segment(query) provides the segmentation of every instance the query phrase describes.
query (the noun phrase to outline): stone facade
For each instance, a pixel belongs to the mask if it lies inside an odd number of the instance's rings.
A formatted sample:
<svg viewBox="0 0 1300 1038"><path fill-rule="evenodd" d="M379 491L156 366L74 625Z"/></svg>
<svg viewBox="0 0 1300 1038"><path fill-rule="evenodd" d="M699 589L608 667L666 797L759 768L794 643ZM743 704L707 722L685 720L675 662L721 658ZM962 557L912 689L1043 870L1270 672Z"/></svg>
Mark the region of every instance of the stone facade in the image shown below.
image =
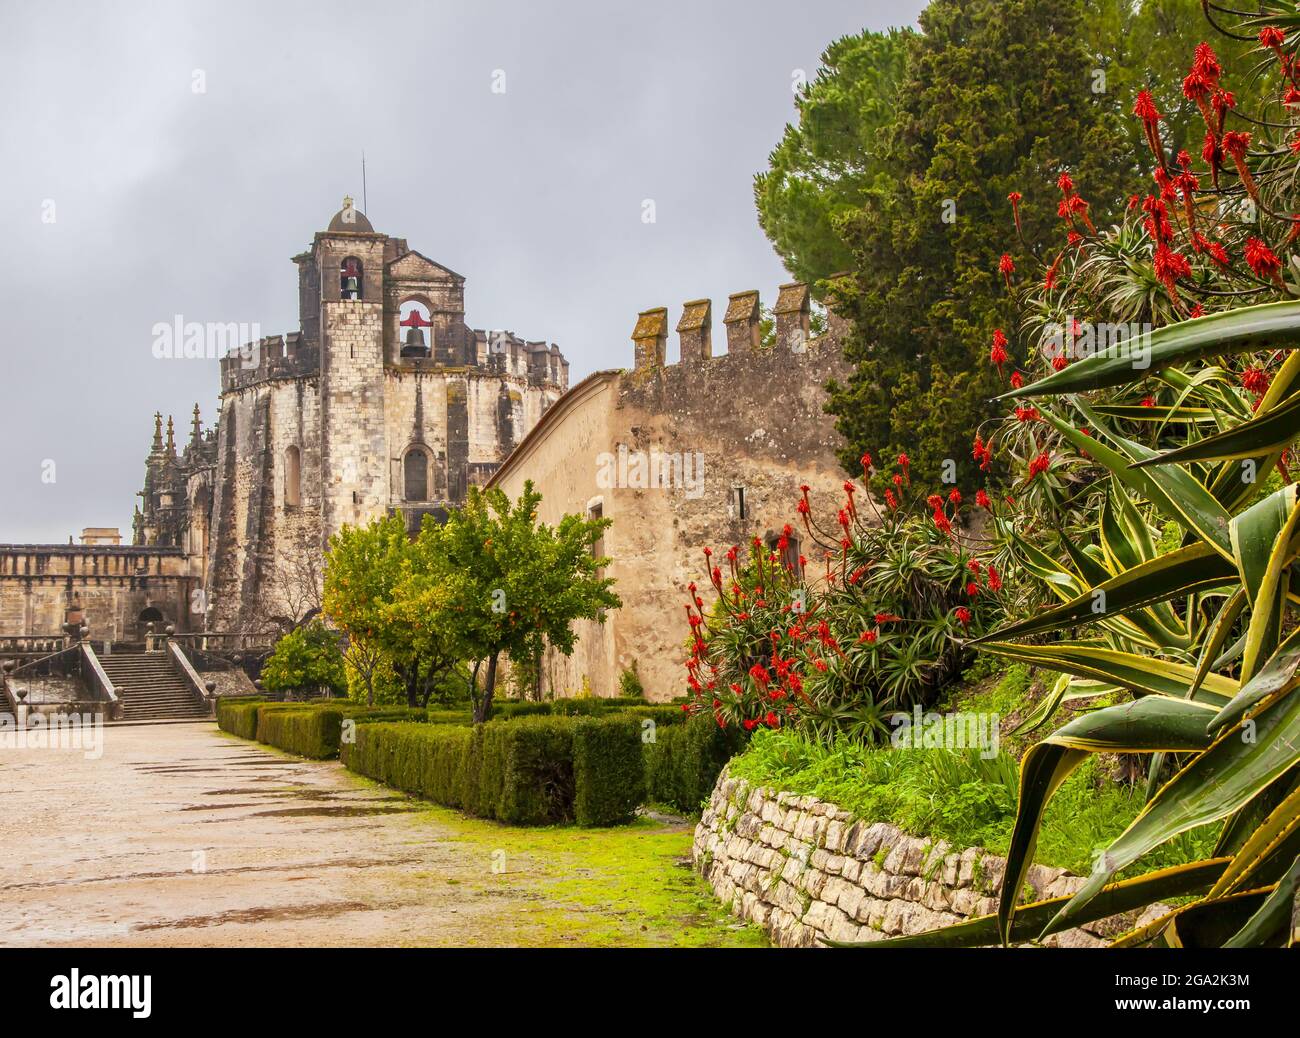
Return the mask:
<svg viewBox="0 0 1300 1038"><path fill-rule="evenodd" d="M153 621L157 631L169 622L184 630L192 594L199 584L181 547L70 545L0 545L0 635L60 637L68 608L80 604L93 639L137 641L144 637L147 622Z"/></svg>
<svg viewBox="0 0 1300 1038"><path fill-rule="evenodd" d="M795 510L801 484L810 484L814 501L841 501L843 476L835 454L843 442L823 410L826 380L845 376L838 323L831 314L826 334L811 336L808 288L794 283L780 289L770 346L761 348L759 292L733 294L725 313L728 353L712 355L712 303L701 299L686 303L678 325L680 362L665 364L669 316L666 307L641 312L634 327L634 370L596 372L574 388L537 425L490 481L514 498L530 479L543 495L540 518L554 525L565 513L612 518L602 546L624 606L606 615L605 622L580 621L574 654L545 653L537 680L545 695L617 695L620 673L634 665L648 696L663 701L685 691L683 663L687 630L682 611L691 581L708 586L703 547L712 546L719 554L735 543L745 549L754 536L773 544L785 524L795 524L793 556L802 536Z"/></svg>
<svg viewBox="0 0 1300 1038"><path fill-rule="evenodd" d="M692 861L717 894L740 917L763 927L779 947L815 947L827 941L864 942L921 933L995 912L1006 861L979 848L955 849L945 842L914 838L888 823L859 820L830 802L749 785L723 772L695 831ZM1168 906L1155 905L1140 916L1129 912L1051 936L1043 944L1064 947L1102 947L1111 939L1164 913ZM1032 865L1027 878L1033 900L1070 895L1085 883L1062 869Z"/></svg>
<svg viewBox="0 0 1300 1038"><path fill-rule="evenodd" d="M202 592L192 626L218 630L263 630L299 621L319 605L323 558L332 534L389 512L402 515L413 533L426 513L439 516L464 501L469 485L484 483L568 386L568 365L557 346L522 340L511 332L472 330L464 320L464 277L409 248L404 240L376 232L347 199L344 207L294 262L298 266L300 329L288 335L265 338L232 351L221 361L221 410L216 429L203 435L196 416L191 448L176 459L170 436L151 453L136 534L137 544L182 546Z"/></svg>

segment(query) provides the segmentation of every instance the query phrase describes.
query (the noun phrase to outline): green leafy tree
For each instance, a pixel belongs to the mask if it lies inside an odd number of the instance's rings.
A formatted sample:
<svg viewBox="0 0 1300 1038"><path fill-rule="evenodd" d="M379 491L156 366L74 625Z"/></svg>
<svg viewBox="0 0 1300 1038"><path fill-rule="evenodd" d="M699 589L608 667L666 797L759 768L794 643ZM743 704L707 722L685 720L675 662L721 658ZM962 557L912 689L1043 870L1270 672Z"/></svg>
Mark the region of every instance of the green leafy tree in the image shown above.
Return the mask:
<svg viewBox="0 0 1300 1038"><path fill-rule="evenodd" d="M520 665L536 659L546 645L571 654L576 640L572 622L579 619L600 619L604 611L622 605L602 571L609 561L592 553L610 519L590 520L568 514L554 527L537 522L537 506L541 498L530 482L513 505L501 489L472 489L464 507L454 510L436 538L425 538L432 524L428 519L415 552L426 559L413 567L397 593L410 621L429 613L446 619L460 657L473 663L471 690L476 723L489 718L502 656Z"/></svg>
<svg viewBox="0 0 1300 1038"><path fill-rule="evenodd" d="M392 591L410 554L410 546L400 519L389 517L362 527L346 526L331 539L325 568L323 610L345 635L345 662L356 676L369 705L374 705L376 688L383 675L391 672L391 664L383 650L382 639L385 629L384 608L392 598Z"/></svg>
<svg viewBox="0 0 1300 1038"><path fill-rule="evenodd" d="M338 634L318 622L312 622L285 635L278 641L272 654L263 668L261 677L265 687L272 692L286 691L293 692L329 689L336 692L344 692L348 685Z"/></svg>
<svg viewBox="0 0 1300 1038"><path fill-rule="evenodd" d="M890 183L890 171L881 154L895 115L895 94L903 72L906 40L913 34L908 30L892 29L886 32L867 32L838 39L823 53L817 77L797 95L798 124L787 124L782 140L769 157L769 169L755 177L755 197L761 226L793 276L810 283L853 266L853 255L837 231L838 221L861 207L869 196L883 193Z"/></svg>
<svg viewBox="0 0 1300 1038"><path fill-rule="evenodd" d="M345 527L332 539L325 572L324 608L327 614L346 636L346 660L364 689L368 702L373 704L377 686L383 686L385 675L395 675L410 706L425 706L434 690L458 660L450 635L450 625L433 602L426 597L421 614L399 593L399 585L421 573L440 555L431 545L442 535L437 524L427 523L414 544L408 537L400 516L386 516L361 527Z"/></svg>

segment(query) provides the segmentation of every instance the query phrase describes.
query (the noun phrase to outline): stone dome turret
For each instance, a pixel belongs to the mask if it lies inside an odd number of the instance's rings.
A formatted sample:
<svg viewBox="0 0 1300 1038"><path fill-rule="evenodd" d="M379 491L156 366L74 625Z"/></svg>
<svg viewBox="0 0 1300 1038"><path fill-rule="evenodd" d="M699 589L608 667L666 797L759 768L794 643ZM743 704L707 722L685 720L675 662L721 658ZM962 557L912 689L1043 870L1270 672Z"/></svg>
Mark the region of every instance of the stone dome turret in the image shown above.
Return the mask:
<svg viewBox="0 0 1300 1038"><path fill-rule="evenodd" d="M327 229L329 233L349 232L356 233L373 233L374 229L370 222L363 212L355 208L352 198L348 196L343 199L343 207L331 220Z"/></svg>

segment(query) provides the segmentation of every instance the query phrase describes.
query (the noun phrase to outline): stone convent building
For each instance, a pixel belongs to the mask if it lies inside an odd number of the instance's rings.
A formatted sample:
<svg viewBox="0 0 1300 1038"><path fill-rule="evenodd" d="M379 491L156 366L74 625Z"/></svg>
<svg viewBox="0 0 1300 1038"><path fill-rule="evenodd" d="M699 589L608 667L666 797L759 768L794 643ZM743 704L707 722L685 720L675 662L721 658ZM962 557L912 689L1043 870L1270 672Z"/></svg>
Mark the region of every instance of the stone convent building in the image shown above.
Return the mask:
<svg viewBox="0 0 1300 1038"><path fill-rule="evenodd" d="M413 532L426 514L440 515L464 501L469 484L484 484L568 386L568 364L556 345L522 339L509 332L470 329L465 322L465 277L409 248L405 240L376 232L365 215L346 198L343 207L294 261L298 271L300 330L252 343L222 358L220 416L215 430L203 432L197 406L187 447L178 455L169 418L165 443L158 417L133 537L136 545L178 548L189 558L199 616L172 618L182 629L255 630L302 617L318 600L323 551L333 533L390 511L400 513Z"/></svg>

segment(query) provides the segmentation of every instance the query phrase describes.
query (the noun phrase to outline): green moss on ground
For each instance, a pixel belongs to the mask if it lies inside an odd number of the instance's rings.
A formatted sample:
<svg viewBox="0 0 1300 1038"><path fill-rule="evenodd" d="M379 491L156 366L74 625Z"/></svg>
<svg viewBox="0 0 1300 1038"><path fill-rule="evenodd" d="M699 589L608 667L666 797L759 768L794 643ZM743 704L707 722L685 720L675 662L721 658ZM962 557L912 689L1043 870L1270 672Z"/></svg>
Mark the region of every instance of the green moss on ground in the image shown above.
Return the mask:
<svg viewBox="0 0 1300 1038"><path fill-rule="evenodd" d="M763 947L769 944L763 930L732 917L689 863L694 826L685 819L641 816L630 824L608 828L580 828L576 826L516 827L461 815L458 811L414 800L416 821L428 821L432 838L466 845L470 858L482 857L483 874L460 882L465 897L510 897L495 943L524 946L639 947ZM376 784L354 776L353 781L373 789ZM437 876L419 882L439 882Z"/></svg>

